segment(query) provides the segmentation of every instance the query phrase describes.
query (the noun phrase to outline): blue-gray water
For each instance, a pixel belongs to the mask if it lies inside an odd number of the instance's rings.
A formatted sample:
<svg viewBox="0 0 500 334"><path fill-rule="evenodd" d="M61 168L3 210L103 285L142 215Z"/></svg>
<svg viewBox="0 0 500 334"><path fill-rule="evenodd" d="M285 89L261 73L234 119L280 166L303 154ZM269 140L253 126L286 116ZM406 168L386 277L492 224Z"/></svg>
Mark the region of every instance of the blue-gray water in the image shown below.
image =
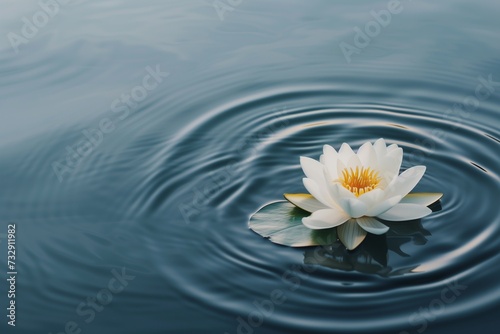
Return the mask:
<svg viewBox="0 0 500 334"><path fill-rule="evenodd" d="M389 1L149 0L70 1L46 8L51 17L33 0L2 0L0 15L0 278L0 328L2 333L357 333L498 333L500 300L499 182L500 28L498 17L500 4L492 1L403 1L375 25L370 11L387 11ZM248 217L264 204L282 198L283 192L303 192L299 155L318 158L324 143L338 148L343 141L355 146L382 137L405 148L403 168L423 163L428 169L416 191L444 192L441 209L406 229L397 225L386 237L367 239L365 246L349 254L337 246L330 249L294 249L275 245L247 229ZM16 328L7 324L7 224L16 223ZM368 31L373 37L356 36L355 27ZM311 265L308 259L319 254L324 261Z"/></svg>

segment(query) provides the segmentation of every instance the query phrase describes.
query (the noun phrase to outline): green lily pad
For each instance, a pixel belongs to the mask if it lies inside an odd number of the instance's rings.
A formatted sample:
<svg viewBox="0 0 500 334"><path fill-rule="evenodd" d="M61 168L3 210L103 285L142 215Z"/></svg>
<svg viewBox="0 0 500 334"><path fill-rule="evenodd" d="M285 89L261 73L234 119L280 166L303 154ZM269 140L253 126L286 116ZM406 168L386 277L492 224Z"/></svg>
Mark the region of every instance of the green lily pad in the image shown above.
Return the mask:
<svg viewBox="0 0 500 334"><path fill-rule="evenodd" d="M250 229L262 236L277 244L293 247L303 247L323 245L332 245L337 239L336 228L317 230L313 230L308 228L302 224L302 218L310 215L310 213L301 209L286 201L279 201L268 204L260 209L252 215L248 224Z"/></svg>

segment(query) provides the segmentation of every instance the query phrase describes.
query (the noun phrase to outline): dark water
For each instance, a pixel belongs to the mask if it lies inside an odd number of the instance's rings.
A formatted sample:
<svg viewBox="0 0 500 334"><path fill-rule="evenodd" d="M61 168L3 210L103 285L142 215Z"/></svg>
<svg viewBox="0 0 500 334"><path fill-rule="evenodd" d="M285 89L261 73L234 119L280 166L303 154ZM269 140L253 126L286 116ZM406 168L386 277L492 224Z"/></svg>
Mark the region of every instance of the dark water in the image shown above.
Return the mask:
<svg viewBox="0 0 500 334"><path fill-rule="evenodd" d="M37 1L3 0L1 13L0 66L0 261L2 280L0 299L2 333L233 333L496 333L500 303L499 210L499 136L500 80L498 4L492 1L402 1L398 10L368 43L360 36L348 63L338 44L355 46L355 27L373 29L371 11L387 10L387 1L231 1L221 19L210 1L74 1L62 6L45 25L43 15L37 18L41 27L22 42L16 54L9 40L10 31L22 37L23 16L31 20L41 10ZM294 249L275 245L247 229L248 217L263 204L280 199L284 192L303 192L298 156L319 157L323 143L338 148L343 141L355 146L380 137L405 148L403 169L422 163L428 168L416 191L444 192L440 210L407 228L396 225L389 235L368 239L360 249L350 253L337 246L320 249ZM16 328L7 325L7 224L16 223ZM309 264L319 256L321 264Z"/></svg>

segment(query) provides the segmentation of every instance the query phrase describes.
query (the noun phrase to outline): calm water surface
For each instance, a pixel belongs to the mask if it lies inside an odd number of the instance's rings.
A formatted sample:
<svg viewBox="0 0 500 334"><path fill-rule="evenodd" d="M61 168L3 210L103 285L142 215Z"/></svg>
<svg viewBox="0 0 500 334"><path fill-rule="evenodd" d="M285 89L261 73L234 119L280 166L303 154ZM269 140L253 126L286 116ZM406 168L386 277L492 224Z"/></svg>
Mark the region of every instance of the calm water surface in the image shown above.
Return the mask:
<svg viewBox="0 0 500 334"><path fill-rule="evenodd" d="M221 1L217 10L209 0L77 1L45 8L51 15L43 14L37 1L3 0L0 15L0 271L3 283L7 276L7 224L16 223L16 328L7 325L7 286L0 285L1 333L23 333L149 333L496 333L500 305L499 170L500 46L499 3L491 1L402 1L391 16L378 16L384 26L372 23L371 13L388 9L387 1ZM404 226L396 224L386 236L370 237L357 251L347 252L337 244L323 249L293 249L272 244L246 228L249 216L264 204L281 199L284 192L303 192L299 156L319 157L324 143L339 148L343 141L355 146L382 137L405 148L403 169L423 163L428 169L416 191L444 192L444 197L431 216Z"/></svg>

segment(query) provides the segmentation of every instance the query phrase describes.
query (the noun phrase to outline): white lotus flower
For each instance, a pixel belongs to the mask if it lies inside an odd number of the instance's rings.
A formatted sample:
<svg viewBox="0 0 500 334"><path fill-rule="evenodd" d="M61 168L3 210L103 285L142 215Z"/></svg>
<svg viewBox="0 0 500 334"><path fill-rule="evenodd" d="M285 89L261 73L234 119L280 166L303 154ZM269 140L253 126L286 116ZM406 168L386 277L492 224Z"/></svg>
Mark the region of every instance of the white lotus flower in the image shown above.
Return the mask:
<svg viewBox="0 0 500 334"><path fill-rule="evenodd" d="M310 229L324 229L337 227L338 237L347 248L351 250L357 247L366 237L367 233L384 234L389 228L374 217L389 221L402 221L418 219L426 216L432 212L427 206L441 198L442 194L434 193L408 194L421 179L426 170L426 166L415 166L398 175L404 151L395 144L386 147L385 139L379 139L373 145L369 142L363 144L355 154L350 146L344 142L338 152L331 146L325 145L319 161L305 157L300 158L301 166L307 178L303 179L304 185L311 195L303 194L284 194L288 201L307 211L312 212L311 216L302 219L303 224Z"/></svg>

